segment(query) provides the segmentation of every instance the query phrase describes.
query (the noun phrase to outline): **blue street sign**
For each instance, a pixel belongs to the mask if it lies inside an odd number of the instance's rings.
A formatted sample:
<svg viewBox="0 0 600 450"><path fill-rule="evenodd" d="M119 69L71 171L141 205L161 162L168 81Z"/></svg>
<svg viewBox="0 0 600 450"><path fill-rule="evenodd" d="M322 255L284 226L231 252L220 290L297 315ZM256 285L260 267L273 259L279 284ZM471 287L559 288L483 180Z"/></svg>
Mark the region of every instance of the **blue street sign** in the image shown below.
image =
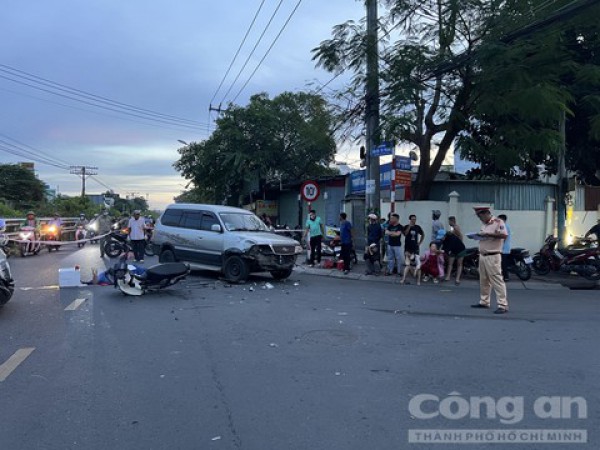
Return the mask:
<svg viewBox="0 0 600 450"><path fill-rule="evenodd" d="M371 156L374 157L378 157L382 156L391 155L393 154L394 144L390 142L385 142L371 149Z"/></svg>
<svg viewBox="0 0 600 450"><path fill-rule="evenodd" d="M402 156L396 156L396 169L398 170L411 171L411 159L410 157Z"/></svg>
<svg viewBox="0 0 600 450"><path fill-rule="evenodd" d="M350 174L351 180L351 193L357 194L360 193L364 193L366 189L366 170L358 170L360 171L355 171Z"/></svg>

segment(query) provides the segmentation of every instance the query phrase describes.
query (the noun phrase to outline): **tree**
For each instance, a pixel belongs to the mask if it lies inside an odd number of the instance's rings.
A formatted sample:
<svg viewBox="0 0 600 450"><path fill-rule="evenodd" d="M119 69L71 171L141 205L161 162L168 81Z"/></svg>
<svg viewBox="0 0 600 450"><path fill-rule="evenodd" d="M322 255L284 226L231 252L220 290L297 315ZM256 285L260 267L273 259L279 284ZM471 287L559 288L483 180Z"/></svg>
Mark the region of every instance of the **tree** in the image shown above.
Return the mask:
<svg viewBox="0 0 600 450"><path fill-rule="evenodd" d="M242 204L244 195L258 191L264 183L280 180L296 180L334 174L335 170L327 167L333 160L336 148L332 128L332 117L322 97L313 94L285 92L272 99L265 94L254 95L246 107L231 105L217 121L217 130L205 141L186 145L178 150L181 156L173 166L195 185L193 199L211 203L225 203L236 205Z"/></svg>
<svg viewBox="0 0 600 450"><path fill-rule="evenodd" d="M20 210L31 209L37 207L43 203L45 199L45 184L35 176L34 172L19 165L7 164L0 164L0 199L15 209Z"/></svg>
<svg viewBox="0 0 600 450"><path fill-rule="evenodd" d="M542 0L387 0L388 10L382 21L383 35L382 44L381 91L382 102L381 131L382 139L410 142L420 150L420 160L417 178L413 188L414 199L427 199L433 181L448 151L460 136L465 133L473 137L489 137L490 112L482 106L501 99L504 106L509 102L505 96L517 81L521 94L526 93L526 97L512 96L515 103L504 109L519 110L520 116L511 121L508 113L502 117L503 131L493 140L480 139L478 148L465 149L466 154L486 164L491 149L496 149L500 138L530 136L529 142L521 143L531 155L556 143L556 133L547 129L551 114L565 108L569 96L553 84L565 68L565 62L557 67L546 64L538 71L533 63L524 74L517 55L540 60L543 56L534 45L520 47L518 51L510 51L506 38L538 17L543 17L569 0L558 0L552 3ZM333 38L322 43L313 51L318 64L333 72L351 71L354 75L350 86L336 98L352 96L356 103L342 111L341 118L346 124L357 125L363 120L366 43L364 23L347 22L334 28ZM521 152L507 153L505 144L490 160L506 169L523 158L527 164L531 158L524 158ZM526 134L531 125L522 126L519 117L530 115L543 126L535 137ZM400 36L392 42L388 35L392 30ZM540 83L531 82L537 76Z"/></svg>
<svg viewBox="0 0 600 450"><path fill-rule="evenodd" d="M460 153L468 159L481 164L480 176L507 178L538 179L538 165L544 165L549 172L556 172L558 151L562 140L558 125L562 113L567 115L567 161L570 168L586 172L586 176L592 178L598 164L598 153L591 150L598 147L598 141L594 144L594 136L598 136L600 97L594 94L600 90L600 68L597 63L598 35L593 12L563 20L553 27L533 32L511 42L490 39L478 49L479 76L474 84L474 106L469 123L459 142Z"/></svg>

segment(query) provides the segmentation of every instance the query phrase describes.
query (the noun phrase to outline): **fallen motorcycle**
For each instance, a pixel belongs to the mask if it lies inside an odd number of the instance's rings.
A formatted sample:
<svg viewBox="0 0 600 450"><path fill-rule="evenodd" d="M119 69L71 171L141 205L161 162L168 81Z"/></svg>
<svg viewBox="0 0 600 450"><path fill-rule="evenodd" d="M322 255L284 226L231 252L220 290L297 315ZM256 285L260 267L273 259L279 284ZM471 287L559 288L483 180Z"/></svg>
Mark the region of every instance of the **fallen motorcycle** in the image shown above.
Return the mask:
<svg viewBox="0 0 600 450"><path fill-rule="evenodd" d="M0 306L6 304L11 298L13 294L14 290L14 280L13 282L10 266L7 260L6 254L0 249Z"/></svg>
<svg viewBox="0 0 600 450"><path fill-rule="evenodd" d="M190 268L187 264L181 263L168 263L158 264L150 267L142 274L135 274L136 267L128 265L125 256L122 256L119 262L112 271L116 287L125 295L140 296L150 291L156 291L171 286L184 279L190 274Z"/></svg>

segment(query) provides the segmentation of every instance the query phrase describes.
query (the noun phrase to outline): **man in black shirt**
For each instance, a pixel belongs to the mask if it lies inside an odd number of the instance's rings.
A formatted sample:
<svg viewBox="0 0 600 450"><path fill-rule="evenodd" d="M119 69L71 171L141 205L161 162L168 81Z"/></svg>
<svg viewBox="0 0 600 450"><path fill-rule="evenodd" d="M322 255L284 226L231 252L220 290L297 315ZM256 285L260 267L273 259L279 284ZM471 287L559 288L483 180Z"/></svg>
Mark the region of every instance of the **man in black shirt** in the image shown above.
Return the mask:
<svg viewBox="0 0 600 450"><path fill-rule="evenodd" d="M447 232L442 241L442 246L441 248L447 256L448 263L447 265L445 282L450 280L453 265L455 260L457 261L457 266L455 282L457 286L460 284L460 279L462 274L464 257L466 253L466 249L464 244L458 236L452 232Z"/></svg>
<svg viewBox="0 0 600 450"><path fill-rule="evenodd" d="M390 221L385 233L388 238L388 263L386 275L392 275L395 265L399 274L401 263L401 239L403 227L399 222L399 214L393 213L390 217Z"/></svg>
<svg viewBox="0 0 600 450"><path fill-rule="evenodd" d="M421 244L424 239L424 233L421 227L415 223L417 219L415 215L409 215L409 224L404 227L405 243L405 256L409 256L414 254L419 255L419 248Z"/></svg>

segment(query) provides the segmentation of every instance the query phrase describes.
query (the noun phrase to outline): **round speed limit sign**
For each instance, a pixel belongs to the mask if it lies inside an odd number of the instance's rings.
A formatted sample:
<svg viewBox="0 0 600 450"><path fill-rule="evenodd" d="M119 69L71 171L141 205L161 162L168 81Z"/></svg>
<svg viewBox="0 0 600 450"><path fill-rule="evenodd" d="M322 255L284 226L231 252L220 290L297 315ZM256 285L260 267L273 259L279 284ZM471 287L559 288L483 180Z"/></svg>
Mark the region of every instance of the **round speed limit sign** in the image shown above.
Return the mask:
<svg viewBox="0 0 600 450"><path fill-rule="evenodd" d="M316 182L312 181L305 181L301 187L301 195L305 201L309 202L313 202L319 197L320 193L319 187Z"/></svg>

